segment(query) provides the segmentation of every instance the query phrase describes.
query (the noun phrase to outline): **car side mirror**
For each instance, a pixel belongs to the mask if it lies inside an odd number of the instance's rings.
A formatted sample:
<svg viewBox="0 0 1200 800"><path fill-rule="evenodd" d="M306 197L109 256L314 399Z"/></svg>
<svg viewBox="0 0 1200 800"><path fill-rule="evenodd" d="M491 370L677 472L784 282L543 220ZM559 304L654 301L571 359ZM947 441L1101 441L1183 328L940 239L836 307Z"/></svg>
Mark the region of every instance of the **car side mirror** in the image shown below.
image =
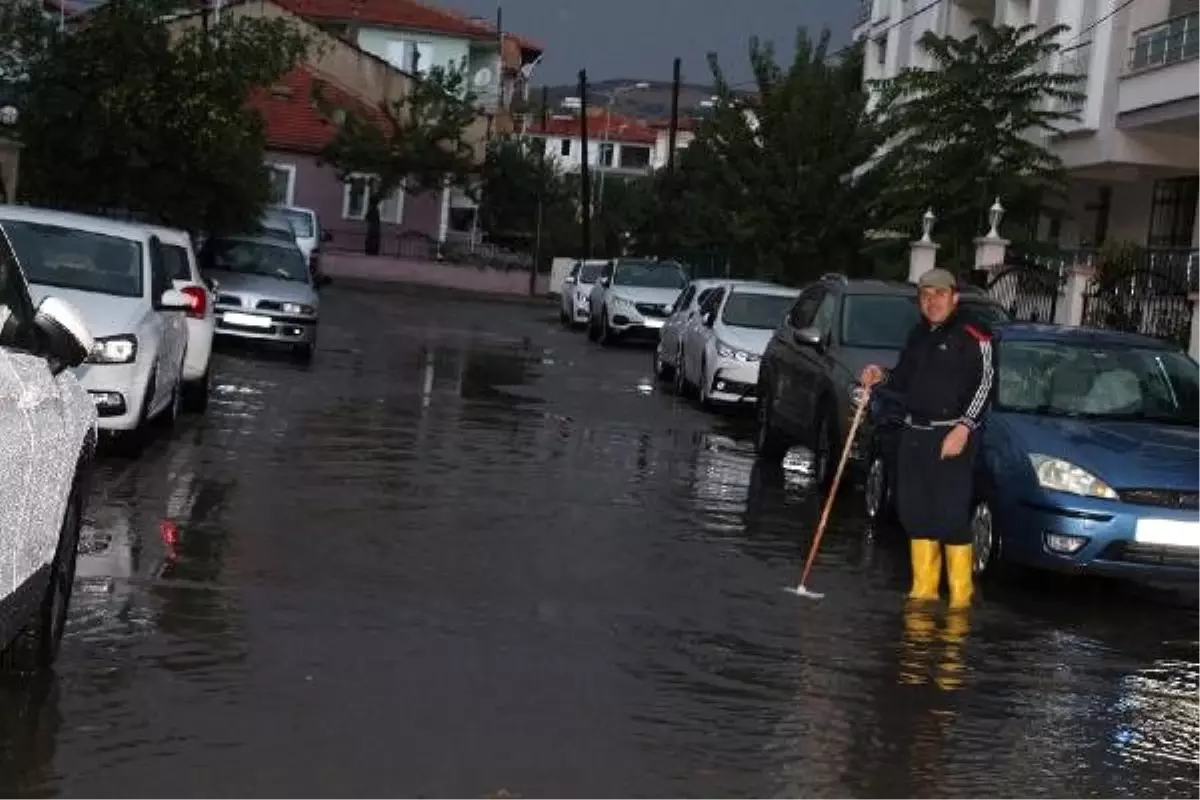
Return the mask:
<svg viewBox="0 0 1200 800"><path fill-rule="evenodd" d="M188 297L183 292L173 289L168 289L162 293L158 306L159 310L170 311L189 311L192 307L192 303Z"/></svg>
<svg viewBox="0 0 1200 800"><path fill-rule="evenodd" d="M328 243L333 240L333 236L332 232L328 231L323 231L321 235L321 241L324 243Z"/></svg>
<svg viewBox="0 0 1200 800"><path fill-rule="evenodd" d="M711 328L715 323L715 312L710 311L704 313L702 320L703 326Z"/></svg>
<svg viewBox="0 0 1200 800"><path fill-rule="evenodd" d="M822 337L820 330L812 326L808 326L794 331L793 336L796 343L803 346L807 346L816 347L821 345Z"/></svg>
<svg viewBox="0 0 1200 800"><path fill-rule="evenodd" d="M94 346L94 340L87 328L82 316L74 307L65 301L54 297L46 297L38 306L35 316L35 324L45 338L47 350L46 355L53 373L57 374L67 368L74 368L83 363L90 354Z"/></svg>

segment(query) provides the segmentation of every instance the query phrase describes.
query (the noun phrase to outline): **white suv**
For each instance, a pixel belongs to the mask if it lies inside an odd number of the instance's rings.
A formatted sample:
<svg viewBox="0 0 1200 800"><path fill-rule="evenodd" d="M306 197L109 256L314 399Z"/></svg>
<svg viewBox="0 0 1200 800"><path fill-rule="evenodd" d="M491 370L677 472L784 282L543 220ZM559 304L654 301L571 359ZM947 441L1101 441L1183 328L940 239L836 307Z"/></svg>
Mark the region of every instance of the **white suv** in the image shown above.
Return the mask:
<svg viewBox="0 0 1200 800"><path fill-rule="evenodd" d="M22 671L46 668L55 660L66 621L74 579L80 527L96 434L96 416L92 401L72 373L95 346L79 314L60 298L46 297L35 309L22 270L5 235L0 232L0 533L0 665Z"/></svg>
<svg viewBox="0 0 1200 800"><path fill-rule="evenodd" d="M674 262L632 258L621 258L609 263L602 269L600 278L592 288L589 298L589 338L604 345L613 344L617 338L639 336L657 339L681 292L688 281L684 268Z"/></svg>

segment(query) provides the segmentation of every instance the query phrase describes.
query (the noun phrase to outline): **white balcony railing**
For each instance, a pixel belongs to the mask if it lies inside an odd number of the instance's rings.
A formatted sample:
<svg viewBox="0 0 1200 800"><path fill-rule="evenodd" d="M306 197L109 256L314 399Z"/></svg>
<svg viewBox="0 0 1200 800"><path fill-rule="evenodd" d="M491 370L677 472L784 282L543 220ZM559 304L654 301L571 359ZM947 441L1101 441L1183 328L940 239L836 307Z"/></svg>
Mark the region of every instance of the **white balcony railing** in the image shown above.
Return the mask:
<svg viewBox="0 0 1200 800"><path fill-rule="evenodd" d="M1172 18L1156 25L1133 32L1128 68L1132 72L1161 67L1200 57L1200 13L1191 13Z"/></svg>

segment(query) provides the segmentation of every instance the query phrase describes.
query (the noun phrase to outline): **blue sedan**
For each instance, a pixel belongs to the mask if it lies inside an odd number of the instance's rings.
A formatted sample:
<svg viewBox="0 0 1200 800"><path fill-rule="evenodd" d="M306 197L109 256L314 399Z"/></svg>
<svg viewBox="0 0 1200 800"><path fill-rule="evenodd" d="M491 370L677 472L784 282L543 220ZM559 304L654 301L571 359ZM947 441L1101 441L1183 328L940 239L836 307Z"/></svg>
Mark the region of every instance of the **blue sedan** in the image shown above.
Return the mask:
<svg viewBox="0 0 1200 800"><path fill-rule="evenodd" d="M1143 336L1063 326L1014 323L996 329L994 403L983 429L972 520L976 573L989 573L1002 561L1073 573L1090 573L1122 578L1195 581L1200 563L1200 392L1198 363L1169 345ZM891 514L894 453L900 422L895 402L882 390L872 403L865 487L867 513L875 520Z"/></svg>

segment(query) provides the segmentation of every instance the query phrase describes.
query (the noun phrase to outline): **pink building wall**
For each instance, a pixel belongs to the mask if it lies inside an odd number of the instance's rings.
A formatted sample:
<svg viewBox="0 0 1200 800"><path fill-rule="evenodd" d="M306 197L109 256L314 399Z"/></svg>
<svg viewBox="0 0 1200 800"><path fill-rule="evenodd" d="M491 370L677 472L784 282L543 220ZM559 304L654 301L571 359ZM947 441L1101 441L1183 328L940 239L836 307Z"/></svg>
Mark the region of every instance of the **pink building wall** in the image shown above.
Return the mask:
<svg viewBox="0 0 1200 800"><path fill-rule="evenodd" d="M413 259L378 257L336 252L330 252L322 255L321 270L333 279L344 278L431 286L504 295L529 296L529 272L522 270L505 271L497 269ZM535 288L537 296L546 297L549 287L549 275L539 274Z"/></svg>

